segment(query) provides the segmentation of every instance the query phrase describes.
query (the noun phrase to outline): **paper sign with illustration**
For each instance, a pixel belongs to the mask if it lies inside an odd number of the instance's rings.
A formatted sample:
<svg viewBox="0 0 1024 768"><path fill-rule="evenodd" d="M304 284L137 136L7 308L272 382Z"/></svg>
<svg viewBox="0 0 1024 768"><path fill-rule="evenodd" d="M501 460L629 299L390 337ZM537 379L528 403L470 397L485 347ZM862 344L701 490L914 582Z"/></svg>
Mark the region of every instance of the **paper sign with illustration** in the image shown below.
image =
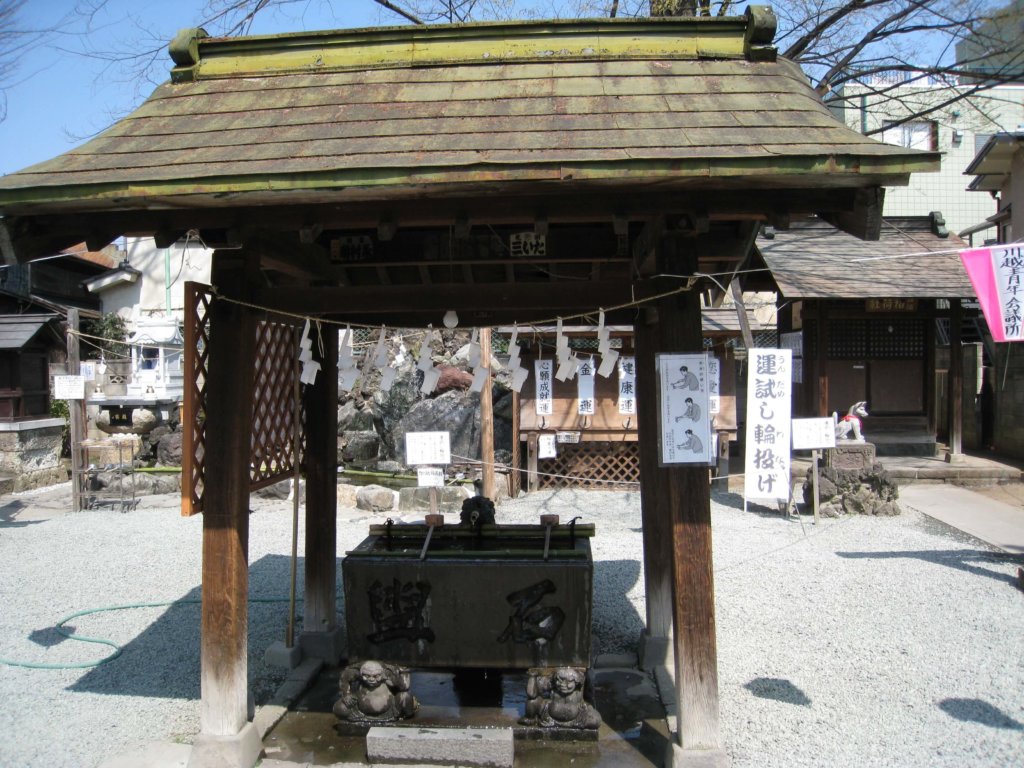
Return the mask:
<svg viewBox="0 0 1024 768"><path fill-rule="evenodd" d="M709 356L705 353L657 355L659 394L660 461L661 465L676 464L711 464L713 460L709 400Z"/></svg>

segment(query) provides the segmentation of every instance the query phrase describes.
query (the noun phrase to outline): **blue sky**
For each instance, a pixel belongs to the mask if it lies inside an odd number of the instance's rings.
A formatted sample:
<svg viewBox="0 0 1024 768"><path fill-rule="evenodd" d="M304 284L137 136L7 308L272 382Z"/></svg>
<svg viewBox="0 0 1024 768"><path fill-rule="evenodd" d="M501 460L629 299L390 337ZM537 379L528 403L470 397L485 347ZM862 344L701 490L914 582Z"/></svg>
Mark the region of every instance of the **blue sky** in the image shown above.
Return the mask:
<svg viewBox="0 0 1024 768"><path fill-rule="evenodd" d="M87 37L80 34L83 22L76 19L65 32L24 54L7 90L7 117L0 125L0 174L10 173L61 154L87 140L138 105L153 88L151 84L126 81L126 74L107 62L81 53L87 47L106 52L124 46L148 44L150 34L167 43L179 29L196 25L203 17L204 0L106 0ZM251 33L262 34L404 23L402 19L386 11L371 0L335 0L333 6L324 0L300 0L287 4L282 11L259 17ZM28 28L50 28L69 15L77 0L31 0L23 6L22 26ZM165 53L160 55L161 68L157 76L165 80L172 64Z"/></svg>

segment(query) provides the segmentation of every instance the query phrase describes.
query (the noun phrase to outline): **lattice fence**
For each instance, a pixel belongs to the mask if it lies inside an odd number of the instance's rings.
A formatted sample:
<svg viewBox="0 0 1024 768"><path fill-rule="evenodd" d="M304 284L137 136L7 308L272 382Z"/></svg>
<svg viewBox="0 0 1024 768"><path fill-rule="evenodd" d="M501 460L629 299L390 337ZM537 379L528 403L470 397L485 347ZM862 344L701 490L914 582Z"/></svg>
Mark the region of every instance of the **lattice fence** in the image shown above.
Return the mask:
<svg viewBox="0 0 1024 768"><path fill-rule="evenodd" d="M595 441L558 445L559 456L552 459L542 459L538 461L538 484L540 489L573 487L609 490L616 489L635 489L639 479L640 464L638 442L599 442Z"/></svg>
<svg viewBox="0 0 1024 768"><path fill-rule="evenodd" d="M294 448L296 421L295 383L297 379L298 337L296 324L283 320L262 320L256 323L256 348L250 466L250 489L255 490L293 476L296 458ZM208 376L209 307L213 299L209 286L190 282L185 285L185 390L183 414L182 481L182 515L191 515L203 511L204 476L206 383ZM298 413L300 460L304 449L304 434L301 428L302 416Z"/></svg>

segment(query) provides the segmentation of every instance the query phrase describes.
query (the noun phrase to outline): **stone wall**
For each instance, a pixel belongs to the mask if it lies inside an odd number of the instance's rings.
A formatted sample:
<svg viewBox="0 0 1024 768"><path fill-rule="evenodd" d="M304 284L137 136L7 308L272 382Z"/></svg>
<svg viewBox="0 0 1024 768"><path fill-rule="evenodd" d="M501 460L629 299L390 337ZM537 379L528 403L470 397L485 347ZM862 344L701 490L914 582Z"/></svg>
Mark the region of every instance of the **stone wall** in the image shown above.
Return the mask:
<svg viewBox="0 0 1024 768"><path fill-rule="evenodd" d="M60 459L64 426L64 419L47 418L23 422L0 422L0 474L9 475L13 484L12 491L21 491L68 481L68 474Z"/></svg>

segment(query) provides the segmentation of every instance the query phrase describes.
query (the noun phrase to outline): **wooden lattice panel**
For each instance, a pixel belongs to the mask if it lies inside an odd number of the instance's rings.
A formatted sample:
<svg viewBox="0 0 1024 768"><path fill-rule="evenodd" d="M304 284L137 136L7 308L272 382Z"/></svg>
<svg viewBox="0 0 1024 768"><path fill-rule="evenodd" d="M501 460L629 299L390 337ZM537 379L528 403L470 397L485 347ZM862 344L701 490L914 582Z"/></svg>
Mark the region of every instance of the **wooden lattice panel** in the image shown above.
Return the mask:
<svg viewBox="0 0 1024 768"><path fill-rule="evenodd" d="M294 449L296 409L295 383L299 375L298 364L298 340L295 325L260 320L257 324L256 359L254 385L250 482L253 490L275 483L292 475L295 467Z"/></svg>
<svg viewBox="0 0 1024 768"><path fill-rule="evenodd" d="M208 373L209 307L213 297L210 287L194 282L186 282L184 290L184 389L182 423L183 434L181 483L182 501L182 515L189 516L202 512L203 486L203 462L205 450L205 385Z"/></svg>
<svg viewBox="0 0 1024 768"><path fill-rule="evenodd" d="M639 481L639 450L637 442L600 442L595 441L573 444L559 444L557 458L538 460L538 488L588 488L601 490L634 489Z"/></svg>
<svg viewBox="0 0 1024 768"><path fill-rule="evenodd" d="M256 324L256 339L250 467L250 489L255 490L293 476L296 459L294 449L296 412L294 387L297 379L298 339L296 326L290 322L262 320ZM191 515L203 511L206 383L209 369L209 307L214 298L209 286L190 282L185 285L185 324L184 333L185 387L183 411L182 482L182 515ZM305 437L300 428L300 456Z"/></svg>

